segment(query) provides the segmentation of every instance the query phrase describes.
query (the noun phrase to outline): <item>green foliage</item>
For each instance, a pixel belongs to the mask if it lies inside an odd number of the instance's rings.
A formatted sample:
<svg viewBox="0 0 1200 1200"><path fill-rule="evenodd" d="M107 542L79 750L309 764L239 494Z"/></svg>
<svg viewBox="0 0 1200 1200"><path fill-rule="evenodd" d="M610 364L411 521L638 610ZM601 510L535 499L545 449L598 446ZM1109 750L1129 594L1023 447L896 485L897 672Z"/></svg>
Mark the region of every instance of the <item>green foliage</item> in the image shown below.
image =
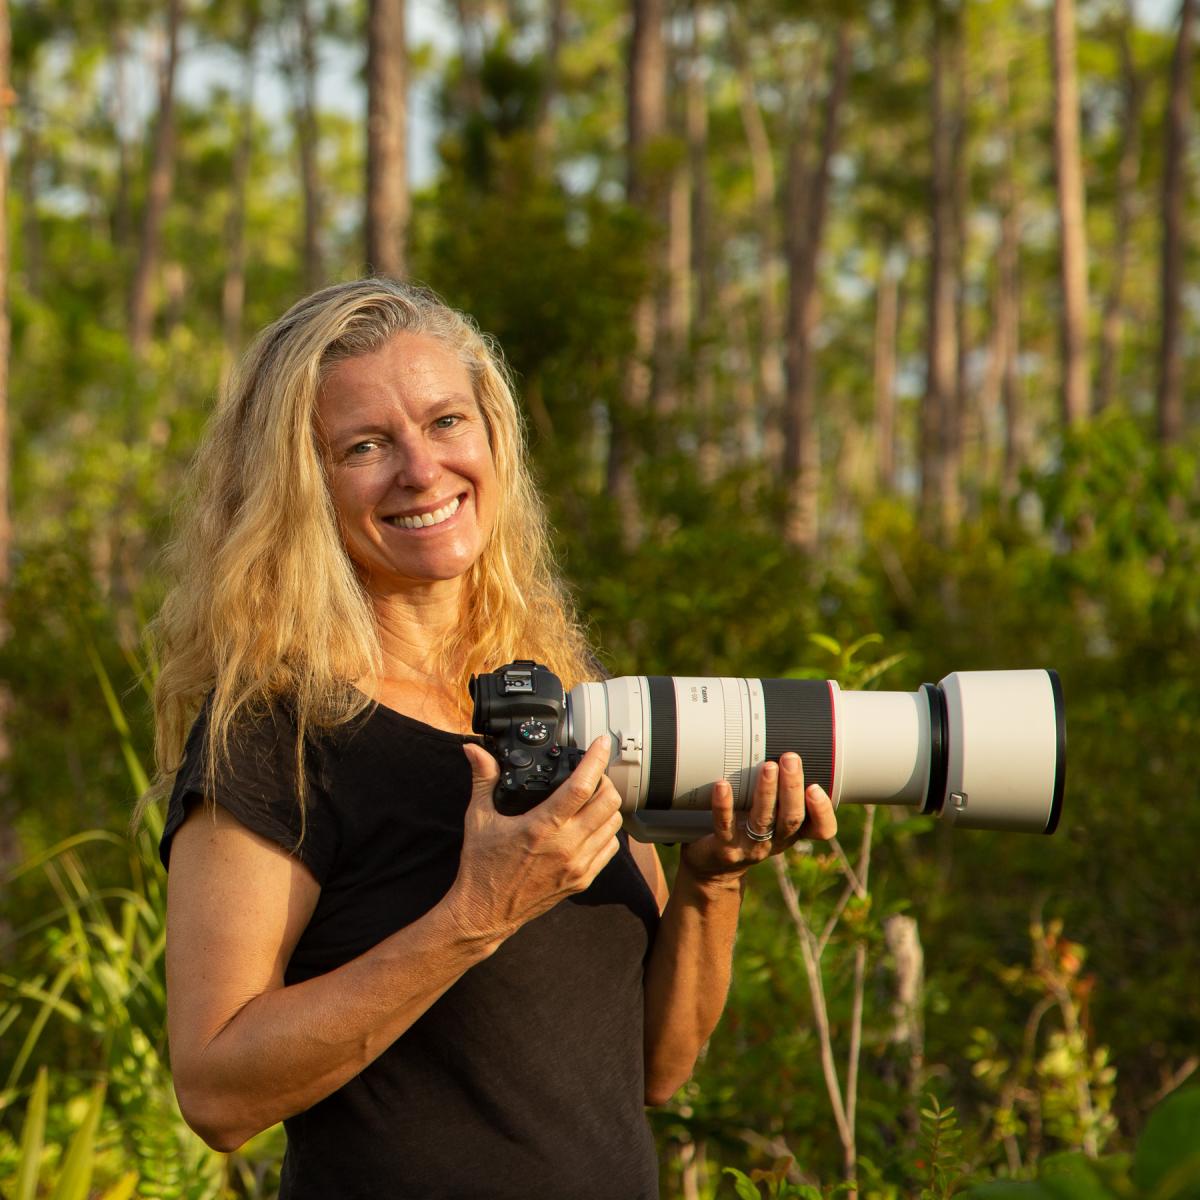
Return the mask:
<svg viewBox="0 0 1200 1200"><path fill-rule="evenodd" d="M953 1106L943 1108L936 1095L929 1094L929 1107L920 1109L920 1147L922 1158L915 1164L924 1177L919 1200L947 1200L954 1195L969 1172L966 1164L961 1158L960 1144L962 1135Z"/></svg>
<svg viewBox="0 0 1200 1200"><path fill-rule="evenodd" d="M1045 1161L1036 1182L997 1181L973 1187L963 1200L1127 1200L1196 1200L1200 1195L1200 1089L1191 1089L1172 1095L1151 1114L1131 1162L1127 1154L1096 1160L1077 1153L1056 1156Z"/></svg>

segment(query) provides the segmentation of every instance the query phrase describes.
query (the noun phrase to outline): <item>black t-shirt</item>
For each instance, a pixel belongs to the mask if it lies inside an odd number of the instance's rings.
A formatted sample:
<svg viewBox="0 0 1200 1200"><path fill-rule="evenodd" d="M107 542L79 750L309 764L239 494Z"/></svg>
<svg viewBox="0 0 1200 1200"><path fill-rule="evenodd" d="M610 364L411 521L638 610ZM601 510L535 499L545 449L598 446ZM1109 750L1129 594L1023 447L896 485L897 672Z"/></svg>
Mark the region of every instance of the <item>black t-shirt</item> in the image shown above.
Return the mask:
<svg viewBox="0 0 1200 1200"><path fill-rule="evenodd" d="M288 1140L281 1195L284 1200L351 1197L486 1200L632 1200L658 1196L655 1148L643 1107L643 969L659 921L656 903L621 833L622 848L589 888L522 927L490 957L469 970L374 1062L332 1095L285 1122ZM378 705L350 724L305 741L306 823L302 842L295 793L295 724L282 704L268 718L244 723L231 743L231 763L217 781L213 798L247 827L295 853L321 884L320 898L285 971L287 985L329 972L420 917L444 896L456 876L471 781L461 738ZM203 712L191 732L169 804L161 851L164 864L186 811L202 797L206 716Z"/></svg>

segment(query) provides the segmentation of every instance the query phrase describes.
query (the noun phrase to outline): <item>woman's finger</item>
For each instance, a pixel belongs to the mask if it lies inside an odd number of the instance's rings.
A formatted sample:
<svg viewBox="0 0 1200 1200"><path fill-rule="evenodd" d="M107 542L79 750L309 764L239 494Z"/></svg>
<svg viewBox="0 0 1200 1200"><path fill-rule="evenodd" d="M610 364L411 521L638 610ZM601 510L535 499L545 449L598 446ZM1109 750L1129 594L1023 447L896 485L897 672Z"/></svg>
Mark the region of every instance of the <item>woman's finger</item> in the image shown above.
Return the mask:
<svg viewBox="0 0 1200 1200"><path fill-rule="evenodd" d="M807 816L801 829L802 836L823 840L827 840L835 836L837 832L836 812L828 795L818 784L812 784L807 788L805 795Z"/></svg>
<svg viewBox="0 0 1200 1200"><path fill-rule="evenodd" d="M763 762L759 771L747 818L746 829L748 833L763 834L774 831L775 827L779 777L779 765L772 761Z"/></svg>
<svg viewBox="0 0 1200 1200"><path fill-rule="evenodd" d="M590 801L606 771L610 757L611 740L608 734L602 734L593 741L586 753L570 776L559 788L542 808L558 820L567 821L577 813Z"/></svg>
<svg viewBox="0 0 1200 1200"><path fill-rule="evenodd" d="M777 805L775 817L776 837L777 842L789 840L798 835L806 818L805 786L803 765L799 756L792 751L781 755Z"/></svg>
<svg viewBox="0 0 1200 1200"><path fill-rule="evenodd" d="M713 785L712 800L712 814L714 834L720 842L731 845L736 837L732 787L726 779L720 779Z"/></svg>

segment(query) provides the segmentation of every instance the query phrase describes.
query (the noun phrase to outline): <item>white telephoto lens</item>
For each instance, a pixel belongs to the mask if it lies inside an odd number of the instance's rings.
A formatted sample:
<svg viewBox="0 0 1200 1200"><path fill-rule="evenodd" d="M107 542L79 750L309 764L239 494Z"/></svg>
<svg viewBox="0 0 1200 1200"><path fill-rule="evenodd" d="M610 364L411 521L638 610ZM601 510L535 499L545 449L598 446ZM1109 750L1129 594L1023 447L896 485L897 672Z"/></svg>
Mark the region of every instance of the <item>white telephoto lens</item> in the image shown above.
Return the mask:
<svg viewBox="0 0 1200 1200"><path fill-rule="evenodd" d="M719 778L730 781L736 809L748 809L761 765L791 750L801 755L806 783L820 783L835 804L903 804L965 827L1051 833L1059 822L1065 778L1065 723L1061 686L1053 670L956 672L915 692L844 691L832 680L784 680L708 677L631 676L578 685L569 695L567 741L582 749L603 732L613 741L609 773L618 791L629 832L643 840L688 841L711 831L711 791Z"/></svg>

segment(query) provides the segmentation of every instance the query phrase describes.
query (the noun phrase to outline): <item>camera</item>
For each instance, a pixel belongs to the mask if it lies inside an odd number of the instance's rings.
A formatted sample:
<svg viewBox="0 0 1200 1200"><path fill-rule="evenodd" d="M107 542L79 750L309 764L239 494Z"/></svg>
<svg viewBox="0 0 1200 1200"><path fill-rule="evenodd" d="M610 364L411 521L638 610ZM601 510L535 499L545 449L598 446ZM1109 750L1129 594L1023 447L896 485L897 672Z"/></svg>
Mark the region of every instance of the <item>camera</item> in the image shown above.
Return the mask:
<svg viewBox="0 0 1200 1200"><path fill-rule="evenodd" d="M1065 785L1066 729L1061 681L1054 670L961 671L912 692L842 690L834 680L635 676L579 684L565 696L559 678L544 666L524 659L471 679L472 727L501 764L495 803L502 812L525 812L564 782L594 738L608 732L613 742L607 772L621 796L627 831L641 841L688 842L711 832L711 791L718 778L730 781L736 809L748 810L759 769L790 750L802 756L806 783L820 783L835 804L902 804L966 828L1052 833L1060 820Z"/></svg>

